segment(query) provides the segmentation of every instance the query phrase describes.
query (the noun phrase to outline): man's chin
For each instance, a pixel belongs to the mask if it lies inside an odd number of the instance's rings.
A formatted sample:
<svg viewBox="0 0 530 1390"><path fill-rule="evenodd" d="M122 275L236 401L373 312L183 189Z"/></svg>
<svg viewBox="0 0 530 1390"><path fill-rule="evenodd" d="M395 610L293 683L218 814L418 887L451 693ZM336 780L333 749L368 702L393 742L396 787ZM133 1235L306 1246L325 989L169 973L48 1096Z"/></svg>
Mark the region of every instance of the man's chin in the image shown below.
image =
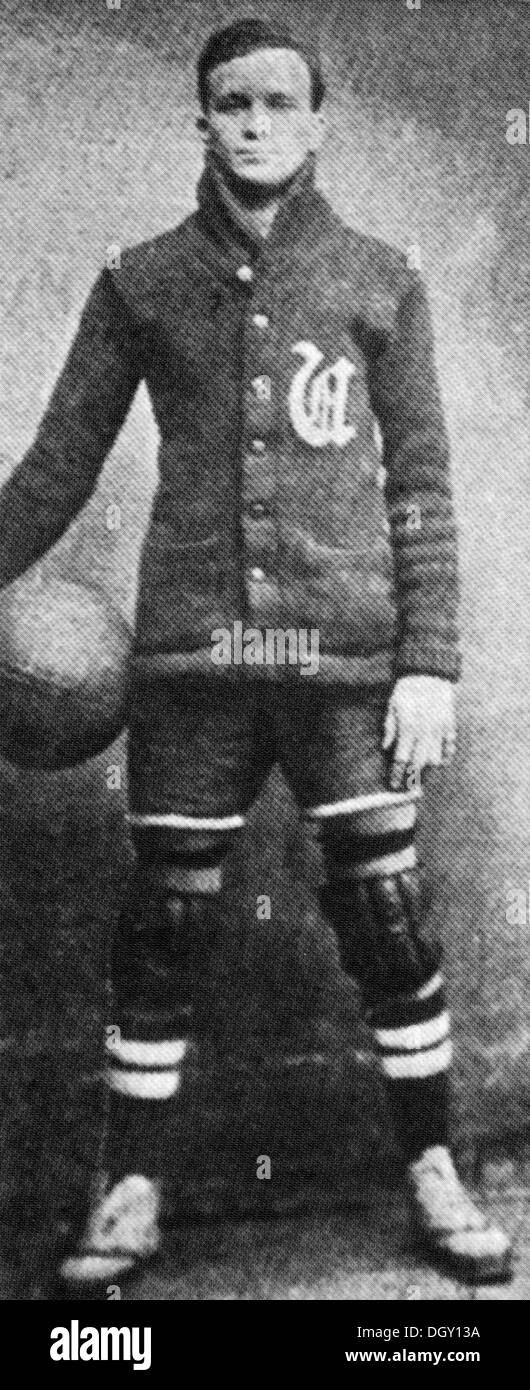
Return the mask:
<svg viewBox="0 0 530 1390"><path fill-rule="evenodd" d="M279 187L291 177L290 173L286 174L263 166L255 165L248 165L232 170L233 177L237 179L242 183L257 187L274 189Z"/></svg>
<svg viewBox="0 0 530 1390"><path fill-rule="evenodd" d="M230 171L229 180L237 187L248 194L254 192L257 196L272 197L279 195L290 186L302 166L299 166L293 170L280 170L257 165Z"/></svg>
<svg viewBox="0 0 530 1390"><path fill-rule="evenodd" d="M265 164L248 165L244 167L238 164L234 167L227 162L219 160L214 154L212 159L225 181L236 197L249 204L264 204L280 195L288 189L305 162L305 160L293 170L281 170Z"/></svg>

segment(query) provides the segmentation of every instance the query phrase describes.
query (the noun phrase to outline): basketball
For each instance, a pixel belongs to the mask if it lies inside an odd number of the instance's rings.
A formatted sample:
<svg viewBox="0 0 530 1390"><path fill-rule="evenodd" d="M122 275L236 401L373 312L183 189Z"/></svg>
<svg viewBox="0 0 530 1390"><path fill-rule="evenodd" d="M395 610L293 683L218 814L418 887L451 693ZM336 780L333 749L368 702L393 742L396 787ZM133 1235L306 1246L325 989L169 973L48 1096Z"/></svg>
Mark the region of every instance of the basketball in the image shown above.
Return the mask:
<svg viewBox="0 0 530 1390"><path fill-rule="evenodd" d="M25 768L56 770L80 763L102 752L124 728L127 717L128 663L132 636L126 621L105 595L80 584L57 579L38 582L33 575L17 581L0 593L0 756Z"/></svg>

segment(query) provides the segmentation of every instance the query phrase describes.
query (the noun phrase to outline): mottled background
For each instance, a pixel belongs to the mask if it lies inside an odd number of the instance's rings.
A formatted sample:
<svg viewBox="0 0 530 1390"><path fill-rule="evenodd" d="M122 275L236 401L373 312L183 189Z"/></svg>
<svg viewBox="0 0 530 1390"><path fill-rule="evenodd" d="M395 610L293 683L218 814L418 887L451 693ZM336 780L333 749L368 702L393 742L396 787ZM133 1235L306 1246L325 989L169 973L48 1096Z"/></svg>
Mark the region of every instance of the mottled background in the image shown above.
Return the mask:
<svg viewBox="0 0 530 1390"><path fill-rule="evenodd" d="M530 818L528 423L529 271L527 219L530 148L505 141L507 110L528 105L529 3L423 1L421 11L410 11L403 0L291 1L288 14L320 33L330 97L328 138L319 183L343 218L404 248L418 245L434 312L439 369L451 440L461 548L465 671L460 698L460 746L455 770L431 779L421 840L439 890L433 911L446 941L458 1045L455 1132L464 1147L528 1125ZM79 317L81 305L111 243L131 243L170 227L191 209L202 156L195 123L194 63L198 47L212 25L260 7L189 0L124 0L116 11L101 0L2 0L0 23L1 334L0 355L2 472L6 477L29 443ZM392 1152L366 1037L356 1020L355 991L341 979L332 941L308 894L318 868L279 777L274 777L230 868L223 941L209 972L197 966L197 993L205 1027L202 1059L191 1075L181 1156L186 1203L203 1211L284 1202L346 1200L377 1157L387 1173ZM106 767L124 759L123 745L78 772L42 778L1 769L4 1061L2 1076L7 1236L33 1258L47 1249L60 1219L69 1220L97 1154L103 1103L92 1077L105 1007L104 974L113 896L128 868L122 823L123 793L106 790ZM96 579L132 615L139 550L155 481L155 429L142 388L93 499L42 571ZM255 1184L255 1155L271 1153L282 1182ZM508 889L527 893L527 923L508 924ZM122 529L108 532L104 515L110 501L121 506ZM272 895L271 921L256 919L256 894ZM269 0L268 13L285 15L285 6Z"/></svg>

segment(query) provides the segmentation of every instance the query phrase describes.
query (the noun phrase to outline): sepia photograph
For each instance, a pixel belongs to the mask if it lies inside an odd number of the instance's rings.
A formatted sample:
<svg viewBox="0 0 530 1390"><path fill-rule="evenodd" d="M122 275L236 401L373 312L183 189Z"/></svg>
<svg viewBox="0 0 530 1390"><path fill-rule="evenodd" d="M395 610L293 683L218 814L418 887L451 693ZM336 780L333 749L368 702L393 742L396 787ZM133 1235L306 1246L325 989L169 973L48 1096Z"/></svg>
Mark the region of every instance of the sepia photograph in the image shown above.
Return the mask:
<svg viewBox="0 0 530 1390"><path fill-rule="evenodd" d="M345 1361L480 1362L482 1303L525 1302L530 1296L530 673L529 348L530 3L520 0L1 0L0 553L0 1301L58 1304L47 1363L120 1360L151 1368L150 1309L130 1331L129 1304L204 1302L353 1302Z"/></svg>

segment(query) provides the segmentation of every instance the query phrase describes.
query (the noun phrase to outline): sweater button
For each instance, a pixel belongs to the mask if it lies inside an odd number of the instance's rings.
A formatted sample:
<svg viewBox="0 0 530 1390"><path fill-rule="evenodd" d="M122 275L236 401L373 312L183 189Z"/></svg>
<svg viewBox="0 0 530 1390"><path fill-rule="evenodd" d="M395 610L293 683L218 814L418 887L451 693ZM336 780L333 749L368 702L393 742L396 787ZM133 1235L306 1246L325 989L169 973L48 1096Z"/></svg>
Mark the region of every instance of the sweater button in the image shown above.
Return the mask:
<svg viewBox="0 0 530 1390"><path fill-rule="evenodd" d="M256 501L249 504L249 515L255 520L261 520L266 516L267 512L265 505L262 502Z"/></svg>
<svg viewBox="0 0 530 1390"><path fill-rule="evenodd" d="M253 379L252 386L255 396L259 401L267 403L271 402L271 380L269 376L265 375L260 375Z"/></svg>
<svg viewBox="0 0 530 1390"><path fill-rule="evenodd" d="M253 567L250 572L250 578L255 582L260 582L264 581L265 577L265 572L259 567Z"/></svg>
<svg viewBox="0 0 530 1390"><path fill-rule="evenodd" d="M262 330L266 329L269 325L269 320L268 316L262 313L257 313L253 315L253 322L257 328Z"/></svg>
<svg viewBox="0 0 530 1390"><path fill-rule="evenodd" d="M251 267L247 265L243 265L236 271L237 278L243 283L247 284L251 282L253 278L253 271Z"/></svg>
<svg viewBox="0 0 530 1390"><path fill-rule="evenodd" d="M381 463L377 469L376 480L377 486L382 490L385 488L387 476L387 470Z"/></svg>
<svg viewBox="0 0 530 1390"><path fill-rule="evenodd" d="M260 439L254 439L252 442L251 447L254 454L263 455L265 451L266 447L265 442Z"/></svg>

